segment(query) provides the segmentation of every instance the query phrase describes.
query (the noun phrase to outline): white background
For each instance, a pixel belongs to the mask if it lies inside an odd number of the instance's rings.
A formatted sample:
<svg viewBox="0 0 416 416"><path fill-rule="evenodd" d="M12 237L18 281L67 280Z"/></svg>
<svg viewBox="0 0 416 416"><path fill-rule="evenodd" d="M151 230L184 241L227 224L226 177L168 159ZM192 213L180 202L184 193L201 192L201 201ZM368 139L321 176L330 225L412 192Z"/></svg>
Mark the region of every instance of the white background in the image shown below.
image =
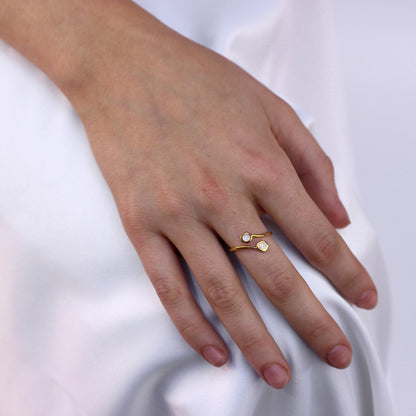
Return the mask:
<svg viewBox="0 0 416 416"><path fill-rule="evenodd" d="M416 266L415 222L416 204L415 186L416 172L416 135L415 131L416 109L416 0L334 0L336 31L339 58L345 89L345 94L355 162L357 168L362 204L379 235L392 283L394 315L393 320L393 340L391 358L391 378L398 416L416 416L415 386L416 362L416 281L414 277Z"/></svg>
<svg viewBox="0 0 416 416"><path fill-rule="evenodd" d="M416 109L416 0L393 0L355 0L333 2L335 7L336 41L344 87L350 131L354 146L353 153L356 166L361 201L367 214L378 233L390 276L393 295L393 341L391 355L391 380L396 404L397 416L416 416L416 335L416 282L414 278L416 267L415 221L416 207L416 135L415 131Z"/></svg>

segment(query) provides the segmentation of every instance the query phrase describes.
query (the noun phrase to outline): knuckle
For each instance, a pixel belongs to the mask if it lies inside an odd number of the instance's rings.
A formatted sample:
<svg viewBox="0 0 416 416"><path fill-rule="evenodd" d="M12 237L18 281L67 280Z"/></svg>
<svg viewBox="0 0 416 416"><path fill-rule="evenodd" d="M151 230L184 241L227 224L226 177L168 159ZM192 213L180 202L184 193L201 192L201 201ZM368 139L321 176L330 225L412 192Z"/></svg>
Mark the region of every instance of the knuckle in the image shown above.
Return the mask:
<svg viewBox="0 0 416 416"><path fill-rule="evenodd" d="M180 304L183 299L183 292L180 286L176 283L172 281L165 278L159 278L153 280L153 285L163 305L167 308L171 308L176 306Z"/></svg>
<svg viewBox="0 0 416 416"><path fill-rule="evenodd" d="M334 261L335 257L337 253L339 244L338 239L333 233L327 232L322 232L315 240L313 245L308 254L311 262L315 265L319 267L323 267L327 266Z"/></svg>
<svg viewBox="0 0 416 416"><path fill-rule="evenodd" d="M250 356L256 353L260 350L261 351L264 347L266 343L266 340L261 336L257 334L253 334L248 336L243 340L239 343L239 347L245 356Z"/></svg>
<svg viewBox="0 0 416 416"><path fill-rule="evenodd" d="M131 197L123 201L119 202L118 207L121 219L126 230L128 235L130 235L133 233L139 233L145 228L142 219L142 210L139 202L135 198Z"/></svg>
<svg viewBox="0 0 416 416"><path fill-rule="evenodd" d="M310 328L306 335L306 339L310 342L312 343L316 343L316 340L320 340L328 338L328 336L331 332L332 330L331 326L324 322L320 322Z"/></svg>
<svg viewBox="0 0 416 416"><path fill-rule="evenodd" d="M193 320L188 320L190 321L183 322L177 325L178 329L179 332L184 339L188 341L193 340L201 330L201 325L197 322Z"/></svg>
<svg viewBox="0 0 416 416"><path fill-rule="evenodd" d="M204 180L200 185L198 195L199 195L198 202L203 208L204 210L208 210L210 212L223 212L224 210L228 210L231 205L232 199L230 191L223 185L219 183L214 180Z"/></svg>
<svg viewBox="0 0 416 416"><path fill-rule="evenodd" d="M265 183L261 180L262 172L262 168L258 167L264 165L264 158L259 155L251 155L247 160L246 165L250 166L250 169L242 172L243 180L253 189L262 189L265 187ZM263 173L264 175L264 170Z"/></svg>
<svg viewBox="0 0 416 416"><path fill-rule="evenodd" d="M328 155L325 154L324 153L321 161L320 164L323 170L328 176L333 177L334 175L334 166L332 161Z"/></svg>
<svg viewBox="0 0 416 416"><path fill-rule="evenodd" d="M284 100L280 99L278 110L276 114L276 124L278 124L280 128L277 132L276 131L278 140L282 140L282 136L288 136L288 137L292 136L298 127L300 123L299 117L293 107Z"/></svg>
<svg viewBox="0 0 416 416"><path fill-rule="evenodd" d="M292 190L292 178L287 168L287 164L286 157L281 150L271 152L268 154L262 154L261 159L252 164L253 166L248 174L251 186L259 192L265 194L274 193L278 191L285 192Z"/></svg>
<svg viewBox="0 0 416 416"><path fill-rule="evenodd" d="M286 101L280 97L279 96L275 96L276 101L275 102L276 114L286 118L289 117L293 117L291 118L297 117L297 115L295 111L291 105Z"/></svg>
<svg viewBox="0 0 416 416"><path fill-rule="evenodd" d="M207 283L206 290L206 295L208 300L213 307L224 311L231 312L238 308L238 304L236 301L236 291L231 284L225 282L217 278L213 278Z"/></svg>
<svg viewBox="0 0 416 416"><path fill-rule="evenodd" d="M268 177L274 183L276 182L281 183L285 183L287 173L285 165L283 160L283 156L281 151L277 151L272 155L268 156L264 161L263 166L259 166L255 173L259 179L263 180ZM267 173L265 176L265 172Z"/></svg>
<svg viewBox="0 0 416 416"><path fill-rule="evenodd" d="M338 282L339 290L345 295L350 297L354 297L361 293L364 289L364 288L368 286L368 276L366 272L361 271L356 273L349 273L342 279Z"/></svg>
<svg viewBox="0 0 416 416"><path fill-rule="evenodd" d="M180 220L188 216L189 210L188 203L182 198L178 196L174 196L169 194L170 195L162 195L159 202L159 206L161 211L164 215L172 220Z"/></svg>
<svg viewBox="0 0 416 416"><path fill-rule="evenodd" d="M279 303L285 302L293 293L295 289L295 281L294 277L290 274L288 270L284 269L276 270L274 269L269 275L268 279L269 286L268 286L266 294L271 298Z"/></svg>

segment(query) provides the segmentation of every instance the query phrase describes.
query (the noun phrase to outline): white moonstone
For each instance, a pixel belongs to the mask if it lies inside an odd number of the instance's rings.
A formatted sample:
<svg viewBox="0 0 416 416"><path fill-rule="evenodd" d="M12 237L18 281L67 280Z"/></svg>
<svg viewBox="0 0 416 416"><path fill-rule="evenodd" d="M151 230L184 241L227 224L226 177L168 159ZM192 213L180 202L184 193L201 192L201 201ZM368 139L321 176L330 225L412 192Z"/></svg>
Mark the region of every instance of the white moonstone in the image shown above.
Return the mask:
<svg viewBox="0 0 416 416"><path fill-rule="evenodd" d="M250 242L250 234L248 233L244 233L241 238L244 243L246 243Z"/></svg>

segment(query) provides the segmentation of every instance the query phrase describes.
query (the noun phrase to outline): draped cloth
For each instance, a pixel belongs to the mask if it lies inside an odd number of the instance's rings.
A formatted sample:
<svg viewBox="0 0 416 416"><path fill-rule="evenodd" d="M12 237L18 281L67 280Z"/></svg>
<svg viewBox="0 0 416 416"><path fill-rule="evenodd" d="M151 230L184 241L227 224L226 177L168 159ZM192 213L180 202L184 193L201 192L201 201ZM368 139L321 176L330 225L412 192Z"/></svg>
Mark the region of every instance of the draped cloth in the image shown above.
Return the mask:
<svg viewBox="0 0 416 416"><path fill-rule="evenodd" d="M264 223L321 302L344 331L353 346L353 361L345 371L332 368L320 360L265 297L235 256L231 258L253 302L292 368L292 380L283 390L276 390L268 386L250 367L211 309L188 270L189 284L201 308L228 344L231 360L219 370L209 365L183 341L161 305L123 228L111 193L96 164L81 122L67 100L46 76L6 44L0 45L0 413L12 416L168 416L306 416L393 415L387 375L390 328L390 298L389 285L375 236L354 195L355 184L334 54L330 4L325 0L157 0L140 0L139 4L177 31L231 59L293 105L335 164L337 185L353 223L340 233L374 279L379 291L379 305L372 311L360 310L342 298L324 276L308 264L267 215L263 217Z"/></svg>

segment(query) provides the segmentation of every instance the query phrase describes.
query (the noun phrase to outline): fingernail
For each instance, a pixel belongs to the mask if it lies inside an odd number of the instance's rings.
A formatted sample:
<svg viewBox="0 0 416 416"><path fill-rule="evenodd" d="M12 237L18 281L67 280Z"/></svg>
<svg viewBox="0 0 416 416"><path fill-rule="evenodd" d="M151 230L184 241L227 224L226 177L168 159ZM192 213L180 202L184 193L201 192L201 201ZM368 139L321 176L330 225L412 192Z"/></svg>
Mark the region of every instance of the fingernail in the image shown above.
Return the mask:
<svg viewBox="0 0 416 416"><path fill-rule="evenodd" d="M287 372L284 368L276 364L274 364L263 370L263 375L268 384L269 384L273 387L278 389L283 388L287 384L289 380L289 376Z"/></svg>
<svg viewBox="0 0 416 416"><path fill-rule="evenodd" d="M219 367L225 364L226 362L226 357L225 353L216 347L212 346L207 346L209 347L204 348L202 352L202 354L207 361L211 364L217 367Z"/></svg>
<svg viewBox="0 0 416 416"><path fill-rule="evenodd" d="M352 356L350 349L343 345L337 345L327 353L326 358L328 363L333 366L337 368L346 368L350 364Z"/></svg>
<svg viewBox="0 0 416 416"><path fill-rule="evenodd" d="M371 309L375 307L377 303L377 293L373 290L371 289L364 292L355 303L358 307L367 309Z"/></svg>

